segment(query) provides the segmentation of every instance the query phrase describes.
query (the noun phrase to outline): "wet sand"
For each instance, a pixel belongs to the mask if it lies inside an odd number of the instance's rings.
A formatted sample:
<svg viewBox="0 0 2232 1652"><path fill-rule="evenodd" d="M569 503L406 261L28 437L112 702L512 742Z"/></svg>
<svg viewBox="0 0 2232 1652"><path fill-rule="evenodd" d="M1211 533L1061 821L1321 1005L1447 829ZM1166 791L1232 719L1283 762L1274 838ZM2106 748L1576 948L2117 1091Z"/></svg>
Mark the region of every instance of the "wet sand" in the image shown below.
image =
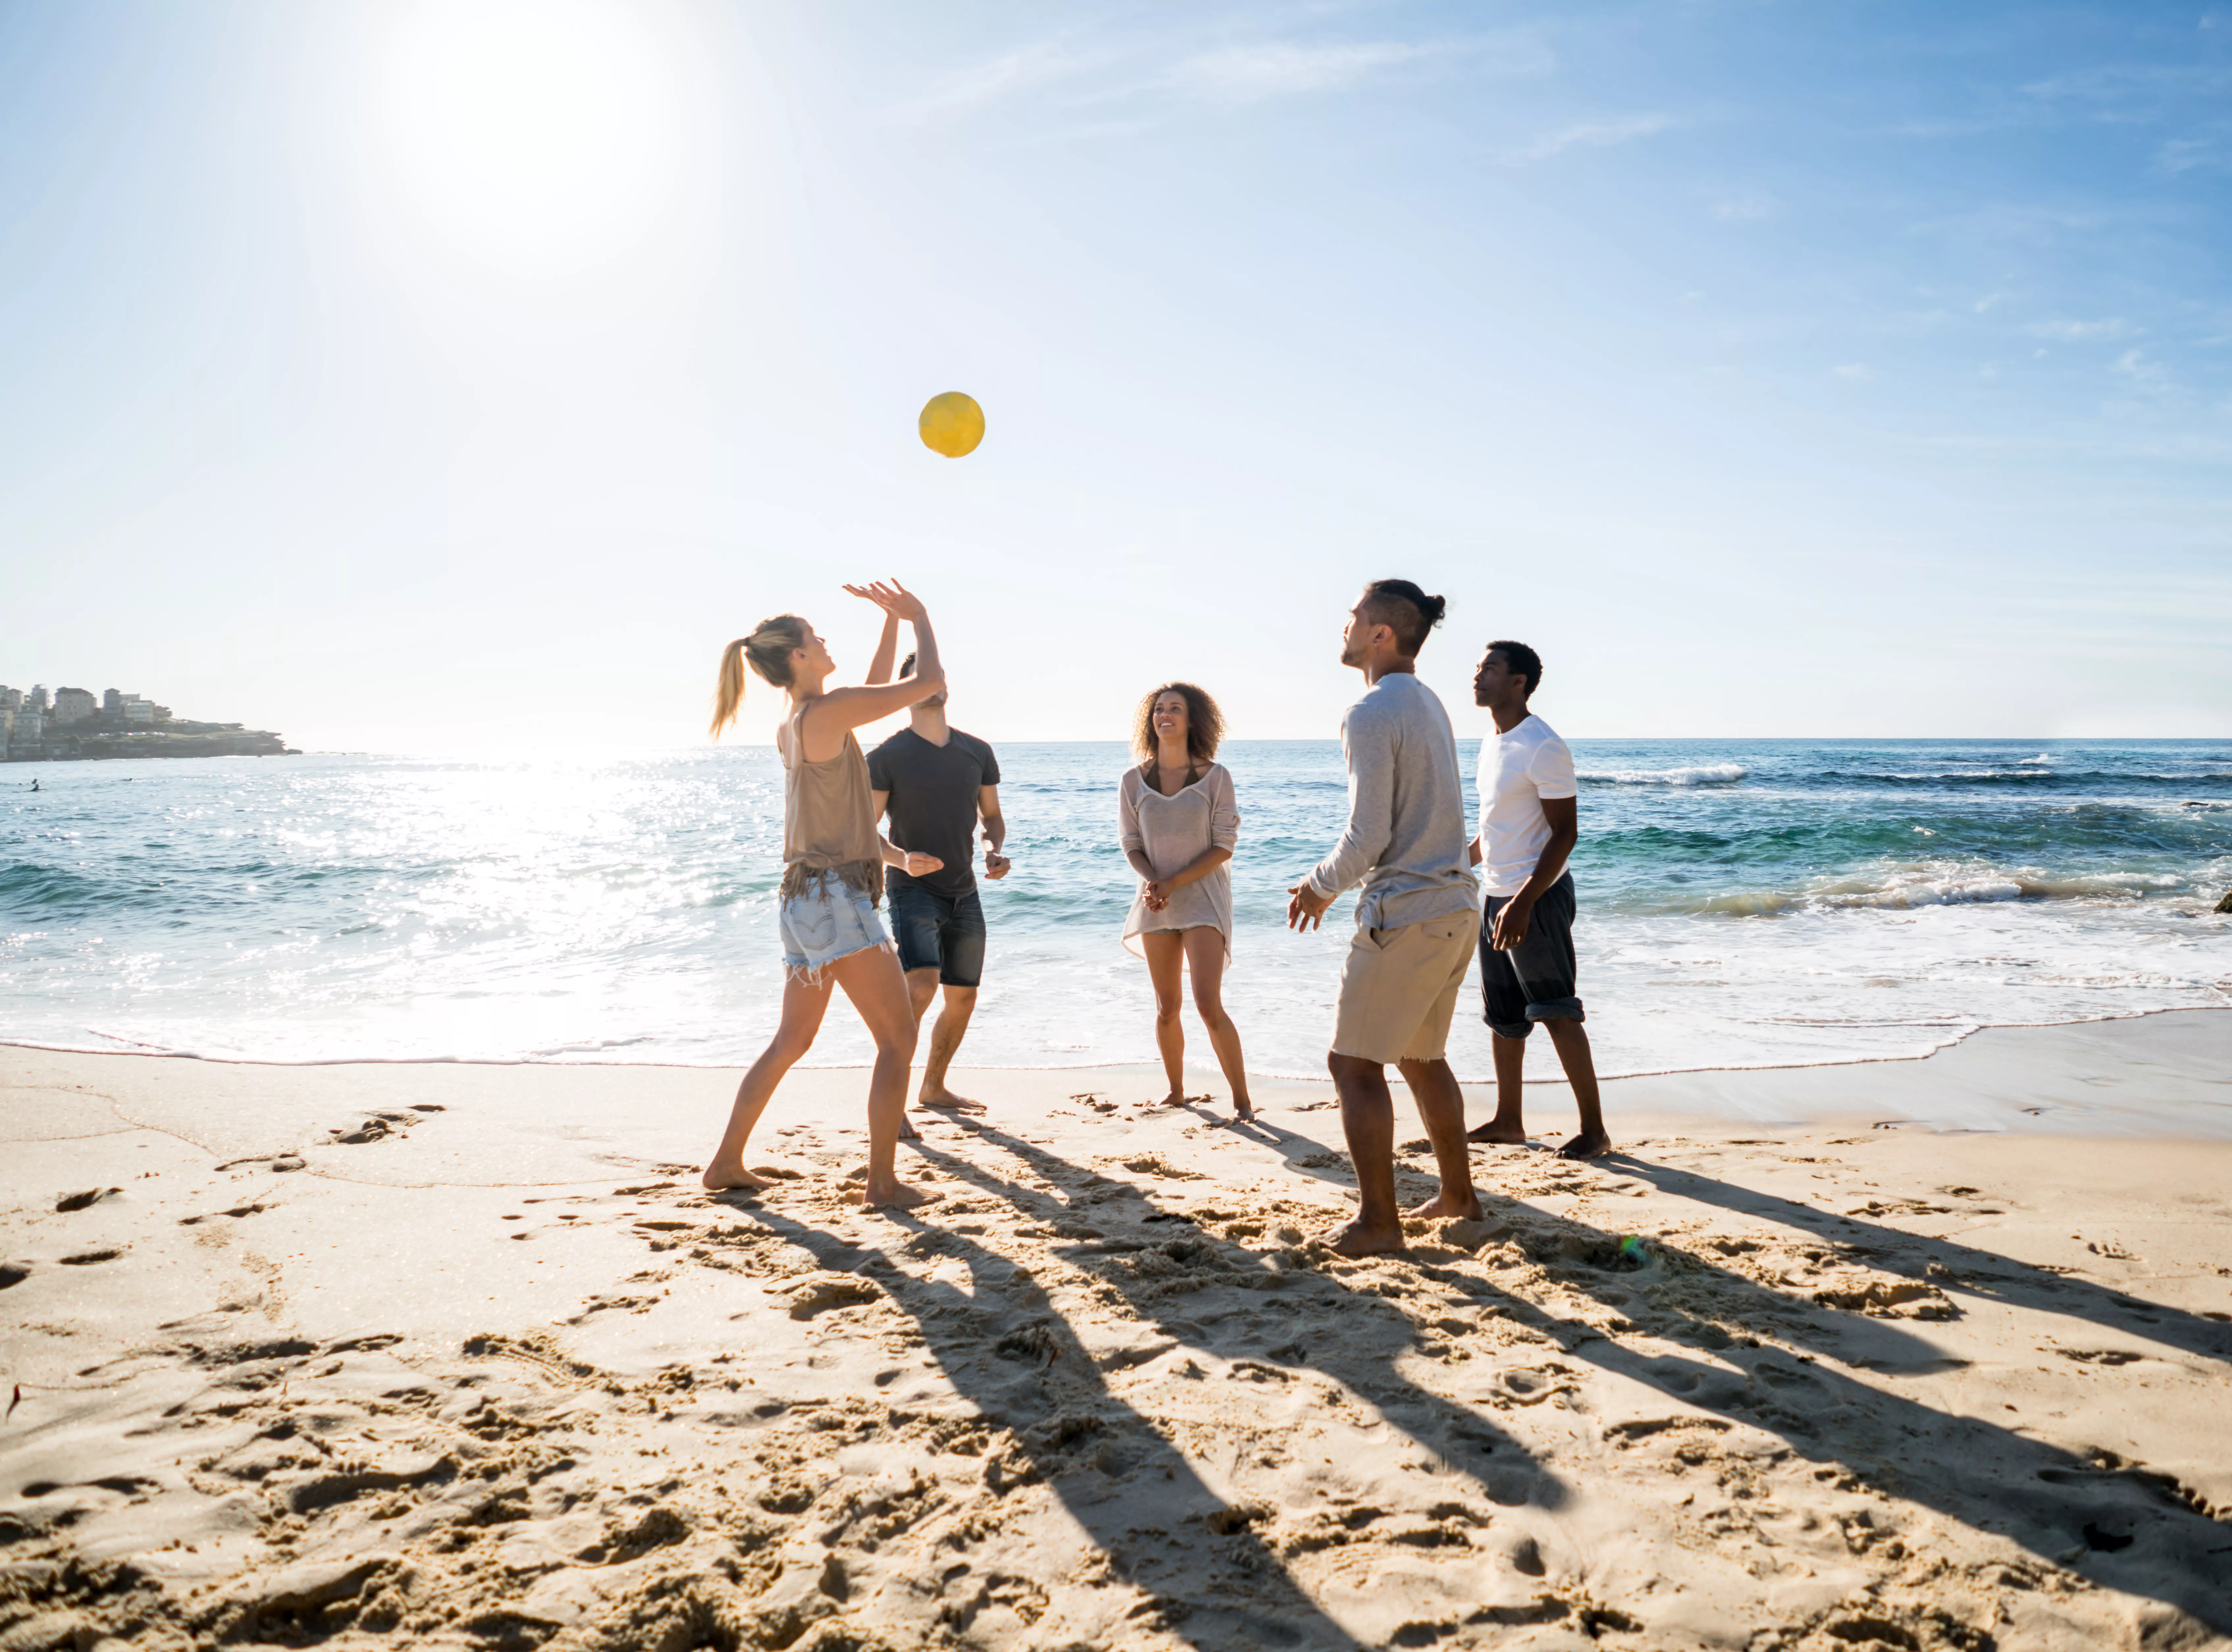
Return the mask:
<svg viewBox="0 0 2232 1652"><path fill-rule="evenodd" d="M1256 1126L1152 1110L1149 1069L964 1073L985 1116L927 1119L902 1169L944 1196L905 1219L848 1208L841 1176L864 1156L860 1072L799 1072L771 1108L751 1161L793 1173L757 1200L695 1187L736 1075L691 1069L372 1066L289 1068L0 1049L0 1330L16 1401L0 1434L0 1645L845 1649L1196 1647L2080 1648L2232 1646L2232 1011L2091 1026L1988 1033L1929 1061L1624 1081L1607 1089L1617 1155L1579 1167L1531 1149L1476 1149L1483 1221L1419 1225L1408 1256L1350 1263L1306 1242L1345 1216L1353 1187L1327 1085L1264 1085ZM1413 1121L1399 1129L1406 1195L1430 1193L1431 1161ZM1547 1084L1528 1103L1540 1138L1561 1140L1572 1111Z"/></svg>

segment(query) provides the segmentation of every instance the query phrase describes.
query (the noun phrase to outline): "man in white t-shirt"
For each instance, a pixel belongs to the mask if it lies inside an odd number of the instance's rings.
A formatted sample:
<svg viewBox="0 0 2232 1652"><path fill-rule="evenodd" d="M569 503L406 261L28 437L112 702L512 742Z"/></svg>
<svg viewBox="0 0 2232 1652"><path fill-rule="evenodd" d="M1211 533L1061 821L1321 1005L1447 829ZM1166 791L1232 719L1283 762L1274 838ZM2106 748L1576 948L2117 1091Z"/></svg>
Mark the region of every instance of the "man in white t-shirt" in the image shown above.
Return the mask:
<svg viewBox="0 0 2232 1652"><path fill-rule="evenodd" d="M1470 863L1483 866L1485 898L1478 949L1484 1017L1491 1029L1498 1105L1494 1119L1470 1132L1471 1140L1524 1145L1522 1066L1527 1038L1538 1021L1546 1027L1580 1110L1580 1131L1559 1150L1560 1157L1592 1158L1610 1150L1576 979L1576 962L1572 936L1576 894L1566 862L1577 839L1577 785L1571 752L1555 731L1528 710L1528 701L1542 677L1541 658L1527 645L1500 639L1489 645L1475 678L1476 703L1491 711L1496 730L1482 741L1478 761L1479 832L1470 847Z"/></svg>

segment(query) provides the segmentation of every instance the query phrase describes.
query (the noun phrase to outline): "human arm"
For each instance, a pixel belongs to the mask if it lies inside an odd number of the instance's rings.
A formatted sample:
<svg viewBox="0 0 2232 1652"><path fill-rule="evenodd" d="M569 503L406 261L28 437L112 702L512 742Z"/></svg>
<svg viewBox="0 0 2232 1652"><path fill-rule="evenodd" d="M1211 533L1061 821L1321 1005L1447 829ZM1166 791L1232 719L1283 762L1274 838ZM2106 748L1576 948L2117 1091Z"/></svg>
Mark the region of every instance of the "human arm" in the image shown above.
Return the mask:
<svg viewBox="0 0 2232 1652"><path fill-rule="evenodd" d="M902 871L913 877L927 876L942 870L944 864L941 858L924 852L905 851L893 845L887 837L879 834L880 856L884 865Z"/></svg>
<svg viewBox="0 0 2232 1652"><path fill-rule="evenodd" d="M883 685L891 680L897 651L899 616L889 609L886 609L879 638L864 680L868 685ZM845 587L849 593L866 596L866 593L860 588L848 586Z"/></svg>
<svg viewBox="0 0 2232 1652"><path fill-rule="evenodd" d="M1176 891L1200 879L1233 858L1230 850L1212 846L1180 871L1166 878L1144 873L1148 878L1146 891L1151 907L1160 910ZM1144 863L1145 856L1134 857L1135 865Z"/></svg>
<svg viewBox="0 0 2232 1652"><path fill-rule="evenodd" d="M905 709L942 690L946 684L932 629L922 601L897 583L877 581L865 586L846 588L883 608L887 615L907 621L913 628L917 664L914 674L896 683L841 688L831 690L813 700L800 724L805 735L804 760L824 762L837 753L846 732Z"/></svg>
<svg viewBox="0 0 2232 1652"><path fill-rule="evenodd" d="M1571 755L1562 741L1553 739L1536 752L1528 768L1550 835L1528 879L1498 912L1491 930L1490 944L1496 949L1509 950L1524 943L1534 905L1563 873L1578 836L1577 783Z"/></svg>
<svg viewBox="0 0 2232 1652"><path fill-rule="evenodd" d="M1395 731L1384 726L1362 705L1353 707L1343 724L1343 746L1350 776L1351 817L1333 852L1298 885L1289 887L1288 925L1304 930L1314 928L1343 891L1357 883L1377 865L1392 839L1395 754Z"/></svg>
<svg viewBox="0 0 2232 1652"><path fill-rule="evenodd" d="M879 832L880 858L885 865L905 871L911 876L927 876L943 869L942 857L900 849ZM882 752L881 748L869 758L872 782L872 820L881 820L886 813L890 795L889 787L877 787L873 782L886 777L877 772L881 766Z"/></svg>
<svg viewBox="0 0 2232 1652"><path fill-rule="evenodd" d="M1468 866L1476 866L1481 865L1484 858L1484 847L1482 837L1476 833L1468 845Z"/></svg>
<svg viewBox="0 0 2232 1652"><path fill-rule="evenodd" d="M1240 821L1229 772L1214 766L1202 784L1210 807L1210 845L1184 868L1166 878L1151 878L1148 888L1150 897L1165 904L1171 893L1204 878L1231 860L1236 844Z"/></svg>
<svg viewBox="0 0 2232 1652"><path fill-rule="evenodd" d="M1128 770L1119 781L1119 844L1128 864L1144 883L1152 884L1158 875L1144 852L1144 839L1139 827L1137 800L1141 778L1137 769ZM1159 910L1151 898L1151 910Z"/></svg>
<svg viewBox="0 0 2232 1652"><path fill-rule="evenodd" d="M1541 807L1552 833L1529 879L1497 913L1491 933L1491 944L1496 949L1509 950L1524 942L1534 904L1562 875L1578 836L1577 799L1541 799Z"/></svg>
<svg viewBox="0 0 2232 1652"><path fill-rule="evenodd" d="M995 880L1005 876L1013 863L1000 852L1005 838L1005 821L1000 807L996 784L983 784L979 787L978 813L983 826L986 841L985 870L987 878Z"/></svg>

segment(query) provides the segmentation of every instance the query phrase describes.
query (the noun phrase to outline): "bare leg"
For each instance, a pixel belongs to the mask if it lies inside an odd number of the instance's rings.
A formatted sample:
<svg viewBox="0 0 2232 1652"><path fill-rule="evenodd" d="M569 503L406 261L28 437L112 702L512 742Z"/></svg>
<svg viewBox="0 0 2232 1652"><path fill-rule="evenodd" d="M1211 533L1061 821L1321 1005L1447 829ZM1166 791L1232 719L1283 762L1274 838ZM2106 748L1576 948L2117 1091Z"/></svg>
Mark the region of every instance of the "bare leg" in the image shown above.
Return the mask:
<svg viewBox="0 0 2232 1652"><path fill-rule="evenodd" d="M1483 1212L1471 1181L1461 1088L1445 1059L1423 1062L1405 1060L1398 1066L1411 1091L1435 1153L1442 1186L1435 1197L1406 1213L1410 1217L1479 1219Z"/></svg>
<svg viewBox="0 0 2232 1652"><path fill-rule="evenodd" d="M1335 1053L1329 1055L1328 1065L1340 1099L1344 1132L1358 1180L1360 1202L1358 1217L1325 1239L1328 1247L1344 1255L1357 1256L1399 1251L1405 1243L1393 1186L1393 1115L1392 1098L1383 1065Z"/></svg>
<svg viewBox="0 0 2232 1652"><path fill-rule="evenodd" d="M1601 1114L1599 1095L1590 1046L1583 1023L1575 1020L1555 1019L1541 1023L1551 1038L1576 1099L1580 1113L1580 1132L1559 1149L1559 1156L1575 1159L1593 1158L1610 1150L1611 1143Z"/></svg>
<svg viewBox="0 0 2232 1652"><path fill-rule="evenodd" d="M1523 1146L1528 1140L1522 1118L1523 1098L1522 1068L1527 1040L1491 1033L1491 1046L1496 1079L1497 1108L1493 1119L1470 1131L1470 1141Z"/></svg>
<svg viewBox="0 0 2232 1652"><path fill-rule="evenodd" d="M905 971L912 1013L918 1031L920 1022L937 991L938 972L934 965ZM899 1129L899 1137L903 1140L919 1139L918 1134L903 1113ZM866 1173L861 1169L852 1174L847 1179L857 1179Z"/></svg>
<svg viewBox="0 0 2232 1652"><path fill-rule="evenodd" d="M868 1175L860 1196L863 1205L912 1208L938 1196L904 1184L896 1176L896 1149L904 1120L907 1087L915 1043L915 1023L904 975L892 955L880 948L867 948L837 961L827 969L861 1017L878 1047L868 1097L869 1153Z"/></svg>
<svg viewBox="0 0 2232 1652"><path fill-rule="evenodd" d="M1179 1018L1182 999L1183 933L1178 931L1150 931L1140 936L1156 999L1156 1039L1170 1088L1161 1105L1180 1105L1186 1100L1183 1072L1184 1035Z"/></svg>
<svg viewBox="0 0 2232 1652"><path fill-rule="evenodd" d="M759 1189L770 1184L745 1169L742 1160L751 1132L784 1075L811 1047L828 1003L832 982L826 970L820 985L809 985L793 976L786 980L777 1033L741 1081L726 1130L701 1179L709 1190L737 1188Z"/></svg>
<svg viewBox="0 0 2232 1652"><path fill-rule="evenodd" d="M1248 1089L1243 1055L1236 1027L1221 1003L1221 981L1226 961L1226 942L1223 932L1211 926L1197 926L1181 932L1184 955L1191 979L1194 1002L1233 1095L1236 1117L1248 1119L1255 1115Z"/></svg>
<svg viewBox="0 0 2232 1652"><path fill-rule="evenodd" d="M943 1006L932 1028L917 1104L921 1106L981 1113L985 1111L983 1104L952 1092L945 1084L946 1072L969 1025L977 995L977 988L949 985L943 988Z"/></svg>

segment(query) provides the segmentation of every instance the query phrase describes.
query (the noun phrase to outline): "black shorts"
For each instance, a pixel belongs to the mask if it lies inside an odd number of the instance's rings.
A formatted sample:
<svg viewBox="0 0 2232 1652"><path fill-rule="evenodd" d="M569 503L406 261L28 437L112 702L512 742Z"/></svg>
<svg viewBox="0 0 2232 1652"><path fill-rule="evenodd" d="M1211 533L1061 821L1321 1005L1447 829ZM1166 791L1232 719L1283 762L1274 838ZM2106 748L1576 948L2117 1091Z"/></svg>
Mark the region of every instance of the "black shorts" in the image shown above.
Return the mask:
<svg viewBox="0 0 2232 1652"><path fill-rule="evenodd" d="M974 890L958 897L946 897L917 884L893 885L888 891L888 911L899 961L905 971L937 968L942 985L973 988L980 983L986 946L986 929L980 898Z"/></svg>
<svg viewBox="0 0 2232 1652"><path fill-rule="evenodd" d="M1525 941L1511 950L1497 950L1490 943L1494 920L1511 897L1488 896L1478 943L1484 1020L1498 1036L1526 1039L1535 1021L1551 1020L1586 1020L1582 1003L1576 994L1576 960L1572 935L1577 897L1570 872L1564 874L1542 895L1531 911Z"/></svg>

